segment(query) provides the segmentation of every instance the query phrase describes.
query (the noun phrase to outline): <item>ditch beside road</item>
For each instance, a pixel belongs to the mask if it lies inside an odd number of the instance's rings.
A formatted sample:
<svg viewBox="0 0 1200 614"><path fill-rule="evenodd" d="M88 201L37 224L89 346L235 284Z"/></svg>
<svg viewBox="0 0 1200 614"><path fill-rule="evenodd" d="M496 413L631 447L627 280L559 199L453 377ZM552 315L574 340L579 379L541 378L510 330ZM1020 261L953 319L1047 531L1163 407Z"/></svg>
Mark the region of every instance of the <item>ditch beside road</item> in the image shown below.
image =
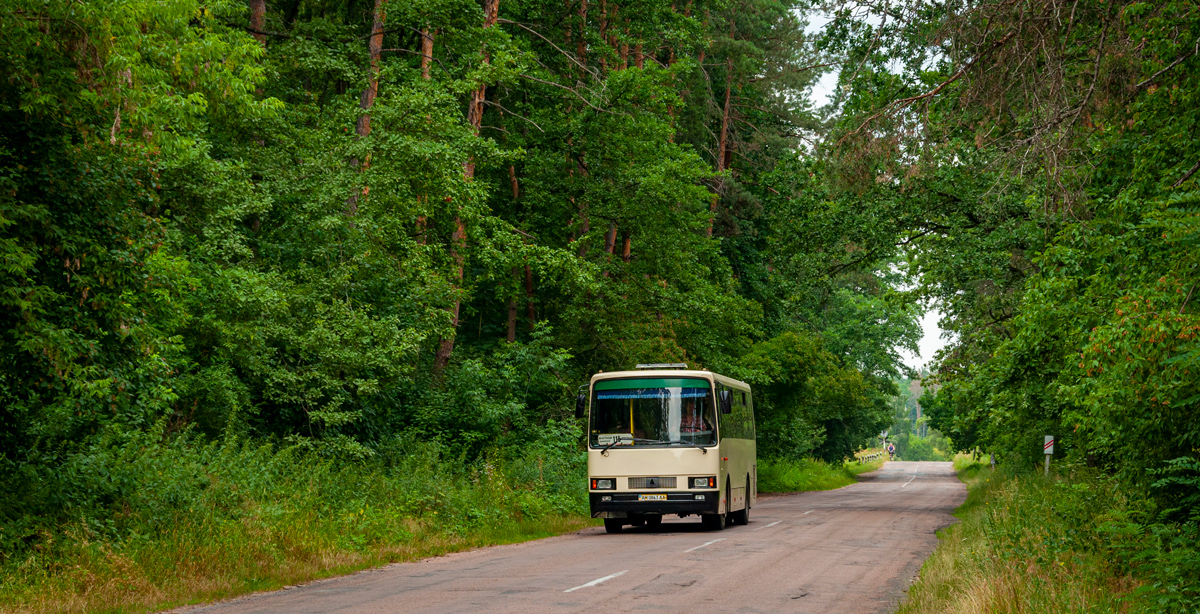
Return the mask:
<svg viewBox="0 0 1200 614"><path fill-rule="evenodd" d="M697 518L667 519L656 529L627 527L622 534L608 535L599 526L568 535L411 562L215 604L178 610L190 614L233 614L271 612L347 614L489 612L629 612L634 610L747 612L882 613L893 611L937 542L935 531L956 521L951 512L963 502L967 492L948 462L887 462L881 470L859 476L860 482L837 490L761 496L748 525L727 527L724 531L703 531Z"/></svg>

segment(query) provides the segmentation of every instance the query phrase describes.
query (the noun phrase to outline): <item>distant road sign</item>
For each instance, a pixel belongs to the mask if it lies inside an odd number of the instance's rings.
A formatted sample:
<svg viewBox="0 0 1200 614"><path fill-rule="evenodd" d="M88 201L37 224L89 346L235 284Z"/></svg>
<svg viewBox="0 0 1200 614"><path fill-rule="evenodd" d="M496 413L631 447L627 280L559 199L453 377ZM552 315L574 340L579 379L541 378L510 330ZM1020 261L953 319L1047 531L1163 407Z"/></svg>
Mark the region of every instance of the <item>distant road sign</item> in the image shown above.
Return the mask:
<svg viewBox="0 0 1200 614"><path fill-rule="evenodd" d="M1046 435L1044 441L1044 453L1051 456L1054 452L1054 445L1055 441L1053 435Z"/></svg>

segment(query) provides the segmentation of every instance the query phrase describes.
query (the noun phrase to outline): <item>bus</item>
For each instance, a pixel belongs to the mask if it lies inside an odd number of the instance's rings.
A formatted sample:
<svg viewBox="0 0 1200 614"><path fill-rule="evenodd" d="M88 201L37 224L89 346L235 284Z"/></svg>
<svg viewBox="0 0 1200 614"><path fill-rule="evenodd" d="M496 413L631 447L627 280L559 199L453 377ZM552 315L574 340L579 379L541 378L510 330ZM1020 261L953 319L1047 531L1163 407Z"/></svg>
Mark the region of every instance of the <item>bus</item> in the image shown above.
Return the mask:
<svg viewBox="0 0 1200 614"><path fill-rule="evenodd" d="M578 394L576 413L581 419L586 413L589 499L592 518L603 518L607 533L619 533L625 525L656 527L665 515L698 516L706 529L721 530L728 524L747 524L756 499L757 475L753 397L749 384L709 371L688 369L684 364L638 364L635 370L594 374L585 392Z"/></svg>

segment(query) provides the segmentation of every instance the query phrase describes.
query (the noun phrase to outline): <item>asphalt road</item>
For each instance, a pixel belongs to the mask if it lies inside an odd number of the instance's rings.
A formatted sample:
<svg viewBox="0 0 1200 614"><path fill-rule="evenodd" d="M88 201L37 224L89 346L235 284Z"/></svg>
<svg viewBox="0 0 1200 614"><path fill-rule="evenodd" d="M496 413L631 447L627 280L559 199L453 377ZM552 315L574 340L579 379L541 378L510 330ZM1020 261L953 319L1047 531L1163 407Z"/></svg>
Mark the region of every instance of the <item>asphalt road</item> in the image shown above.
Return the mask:
<svg viewBox="0 0 1200 614"><path fill-rule="evenodd" d="M494 547L402 564L187 610L188 614L225 614L266 612L364 614L475 612L629 612L634 611L699 612L796 612L864 614L893 611L937 541L934 531L955 521L950 512L963 502L966 492L947 462L889 462L879 471L861 476L861 482L838 490L760 497L748 526L734 526L718 532L702 531L697 518L666 519L658 530L626 527L622 534L607 535L601 527L522 544Z"/></svg>

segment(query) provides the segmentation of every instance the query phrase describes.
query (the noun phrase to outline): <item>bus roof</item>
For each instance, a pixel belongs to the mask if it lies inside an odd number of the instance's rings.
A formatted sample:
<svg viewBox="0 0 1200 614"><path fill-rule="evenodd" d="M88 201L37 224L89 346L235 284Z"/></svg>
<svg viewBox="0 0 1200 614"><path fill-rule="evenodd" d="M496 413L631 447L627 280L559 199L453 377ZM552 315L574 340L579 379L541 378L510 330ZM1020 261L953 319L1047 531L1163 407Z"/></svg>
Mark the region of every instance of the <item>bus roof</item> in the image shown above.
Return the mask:
<svg viewBox="0 0 1200 614"><path fill-rule="evenodd" d="M591 385L603 380L633 378L669 378L673 379L682 378L700 378L749 391L750 385L735 379L705 370L663 369L661 370L640 370L624 371L602 372L594 374L591 379Z"/></svg>

